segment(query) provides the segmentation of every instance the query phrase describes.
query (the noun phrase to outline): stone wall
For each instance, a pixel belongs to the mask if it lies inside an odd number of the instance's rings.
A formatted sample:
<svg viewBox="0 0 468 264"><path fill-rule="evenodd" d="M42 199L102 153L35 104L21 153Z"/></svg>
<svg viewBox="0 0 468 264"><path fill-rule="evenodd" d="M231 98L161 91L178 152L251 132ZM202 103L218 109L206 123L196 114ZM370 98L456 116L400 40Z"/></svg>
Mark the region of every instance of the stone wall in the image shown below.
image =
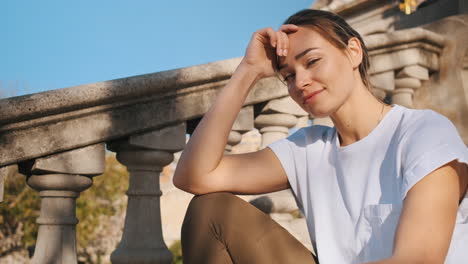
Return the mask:
<svg viewBox="0 0 468 264"><path fill-rule="evenodd" d="M445 18L422 26L422 27L437 33L445 37L446 41L446 45L440 57L440 70L431 76L429 81L425 82L419 90L414 94L415 108L430 108L446 116L454 123L466 144L468 144L468 80L465 76L467 71L468 45L468 15L458 15Z"/></svg>

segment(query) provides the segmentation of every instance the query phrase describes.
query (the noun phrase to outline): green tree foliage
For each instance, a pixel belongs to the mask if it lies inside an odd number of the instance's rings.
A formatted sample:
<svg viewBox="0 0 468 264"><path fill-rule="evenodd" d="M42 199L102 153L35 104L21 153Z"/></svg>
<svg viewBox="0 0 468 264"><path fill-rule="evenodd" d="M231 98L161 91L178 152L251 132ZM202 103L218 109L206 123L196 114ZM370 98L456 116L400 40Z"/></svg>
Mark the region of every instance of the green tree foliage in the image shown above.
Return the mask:
<svg viewBox="0 0 468 264"><path fill-rule="evenodd" d="M180 240L176 240L169 248L169 249L173 255L173 259L172 263L175 264L183 264L182 251L182 247L181 242Z"/></svg>
<svg viewBox="0 0 468 264"><path fill-rule="evenodd" d="M35 243L38 228L34 221L39 217L40 201L38 193L25 184L26 176L19 174L16 166L6 167L7 175L5 181L4 200L0 205L0 257L12 252L23 249Z"/></svg>
<svg viewBox="0 0 468 264"><path fill-rule="evenodd" d="M106 226L107 223L106 218L115 214L126 207L126 204L120 202L121 198L125 196L125 192L128 188L129 180L129 175L124 166L117 161L114 155L109 155L106 159L106 168L104 174L93 178L93 186L89 189L83 192L77 200L77 217L80 221L77 227L77 232L78 246L80 259L87 263L101 263L101 259L104 254L104 249L98 249L99 245L92 244L100 235L106 235L105 228L123 228L121 227L112 227Z"/></svg>

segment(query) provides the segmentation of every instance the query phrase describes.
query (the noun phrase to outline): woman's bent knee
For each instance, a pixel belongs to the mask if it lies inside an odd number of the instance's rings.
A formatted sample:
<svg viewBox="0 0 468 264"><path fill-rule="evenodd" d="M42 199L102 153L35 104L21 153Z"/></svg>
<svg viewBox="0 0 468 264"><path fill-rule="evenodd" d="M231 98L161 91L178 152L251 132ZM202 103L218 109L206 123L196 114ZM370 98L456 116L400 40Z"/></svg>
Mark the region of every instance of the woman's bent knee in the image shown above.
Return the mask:
<svg viewBox="0 0 468 264"><path fill-rule="evenodd" d="M198 195L193 197L187 209L186 218L191 218L189 219L198 218L211 219L217 215L222 214L222 211L228 210L232 209L235 210L237 204L244 202L244 201L231 193L225 192L221 192L217 193L213 193L202 195Z"/></svg>
<svg viewBox="0 0 468 264"><path fill-rule="evenodd" d="M215 193L211 193L202 195L198 195L194 196L191 202L192 203L196 203L196 204L200 203L204 204L205 203L213 203L214 200L224 200L222 201L236 200L240 199L235 195L231 193L227 192L217 192Z"/></svg>
<svg viewBox="0 0 468 264"><path fill-rule="evenodd" d="M235 216L240 210L240 203L247 203L231 193L221 192L223 193L214 193L195 196L189 204L182 226L182 240L190 239L194 239L193 235L203 233L213 233L213 226L217 230L221 227L229 226L231 222L236 222Z"/></svg>

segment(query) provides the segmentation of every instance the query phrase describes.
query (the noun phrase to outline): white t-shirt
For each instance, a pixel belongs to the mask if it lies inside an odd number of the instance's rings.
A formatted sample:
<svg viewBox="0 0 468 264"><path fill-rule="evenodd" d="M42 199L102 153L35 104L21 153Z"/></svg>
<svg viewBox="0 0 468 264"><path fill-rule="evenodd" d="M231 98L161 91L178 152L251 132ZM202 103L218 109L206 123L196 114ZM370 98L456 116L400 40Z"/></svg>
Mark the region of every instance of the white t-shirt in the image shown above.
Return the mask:
<svg viewBox="0 0 468 264"><path fill-rule="evenodd" d="M468 163L468 150L454 126L447 118L430 110L414 110L395 105L368 136L348 146L340 147L336 129L323 126L312 126L301 129L287 138L273 143L269 146L280 160L285 171L299 207L306 217L310 237L321 264L362 263L384 259L392 256L394 236L405 196L411 187L425 176L439 167L456 159L460 162ZM445 264L468 264L468 193L460 205L450 249Z"/></svg>

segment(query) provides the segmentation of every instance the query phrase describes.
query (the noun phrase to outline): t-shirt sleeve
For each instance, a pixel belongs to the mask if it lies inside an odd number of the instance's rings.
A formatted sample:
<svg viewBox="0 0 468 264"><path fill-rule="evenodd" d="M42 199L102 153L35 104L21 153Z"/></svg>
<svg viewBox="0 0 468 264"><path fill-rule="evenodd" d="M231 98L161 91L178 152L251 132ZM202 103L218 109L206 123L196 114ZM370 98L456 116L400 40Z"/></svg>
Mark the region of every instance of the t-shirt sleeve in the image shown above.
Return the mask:
<svg viewBox="0 0 468 264"><path fill-rule="evenodd" d="M294 157L294 153L292 149L291 142L294 138L297 138L297 135L294 134L288 137L274 142L268 145L268 146L275 154L279 160L288 178L289 183L292 189L293 193L297 194L298 188L298 182L296 170L296 164Z"/></svg>
<svg viewBox="0 0 468 264"><path fill-rule="evenodd" d="M468 163L468 150L460 136L455 126L445 117L432 111L428 111L414 122L409 131L404 137L402 151L402 172L403 178L402 199L404 199L411 188L420 180L438 168L454 160L464 163Z"/></svg>

